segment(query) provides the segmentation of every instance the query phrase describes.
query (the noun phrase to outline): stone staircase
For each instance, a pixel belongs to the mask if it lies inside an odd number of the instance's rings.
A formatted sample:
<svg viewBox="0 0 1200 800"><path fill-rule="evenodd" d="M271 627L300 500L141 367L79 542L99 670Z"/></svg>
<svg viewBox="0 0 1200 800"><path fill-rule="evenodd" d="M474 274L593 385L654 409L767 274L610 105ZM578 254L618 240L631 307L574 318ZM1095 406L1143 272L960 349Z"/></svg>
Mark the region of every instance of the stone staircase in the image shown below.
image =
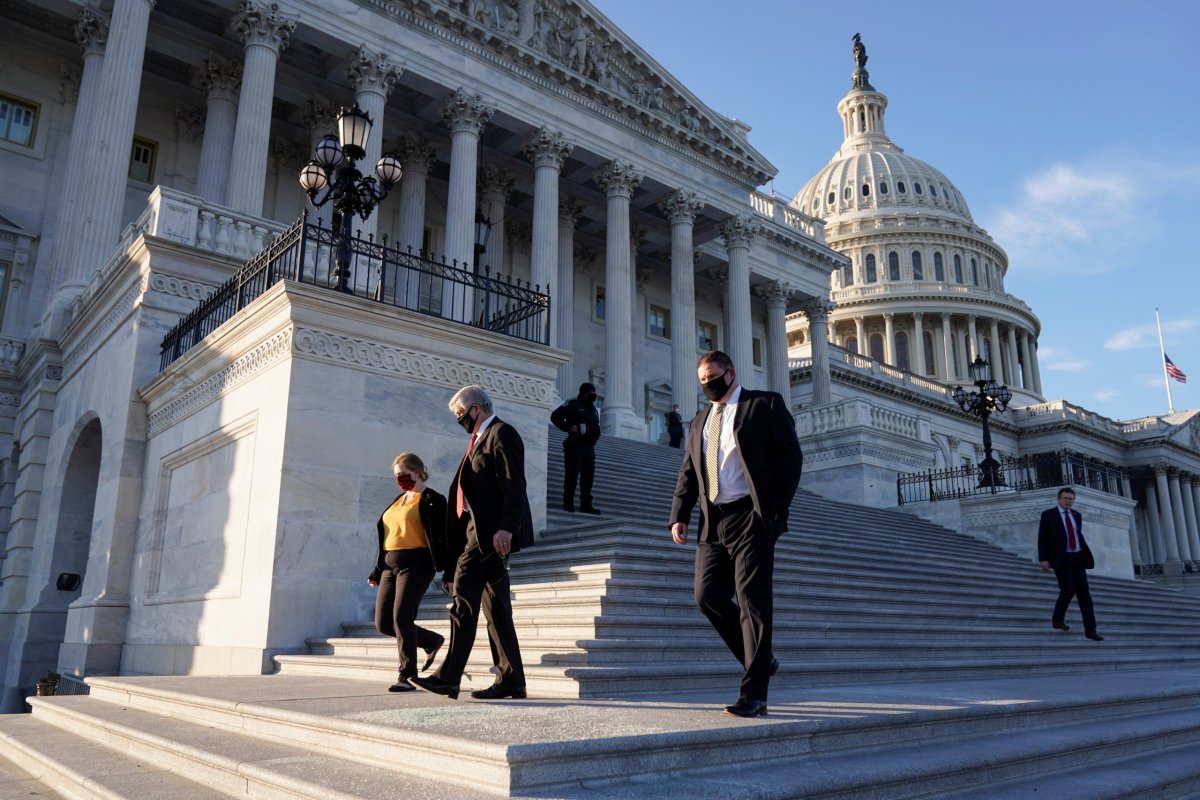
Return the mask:
<svg viewBox="0 0 1200 800"><path fill-rule="evenodd" d="M381 691L395 677L395 646L362 621L346 622L341 636L309 639L311 654L277 656L279 674L267 676L90 678L91 696L30 699L34 714L0 718L0 800L10 797L181 798L539 797L578 798L945 798L1200 798L1200 601L1148 583L1097 578L1092 581L1103 643L1085 641L1077 613L1065 635L1048 626L1056 584L1036 566L983 543L900 512L860 508L801 491L793 507L792 528L777 547L775 642L783 669L772 683L771 716L747 722L718 713L733 697L740 671L692 603L691 548L671 543L665 521L681 451L604 438L598 448L597 517L553 511L542 543L513 559L514 603L532 700L487 704ZM488 649L482 635L469 665L471 686L490 684ZM445 599L430 592L421 623L446 633ZM552 431L549 494L554 509L561 484L560 435Z"/></svg>

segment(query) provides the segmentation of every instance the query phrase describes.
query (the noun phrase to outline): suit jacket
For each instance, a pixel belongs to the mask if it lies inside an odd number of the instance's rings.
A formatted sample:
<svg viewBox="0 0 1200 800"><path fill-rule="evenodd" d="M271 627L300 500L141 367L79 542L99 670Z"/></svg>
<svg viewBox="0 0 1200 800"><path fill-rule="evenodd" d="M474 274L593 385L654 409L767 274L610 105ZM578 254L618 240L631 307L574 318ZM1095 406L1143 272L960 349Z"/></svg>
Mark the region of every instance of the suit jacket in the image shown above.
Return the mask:
<svg viewBox="0 0 1200 800"><path fill-rule="evenodd" d="M1040 520L1038 538L1038 560L1048 562L1052 568L1057 569L1063 566L1067 551L1067 532L1057 505L1043 512ZM1086 569L1092 569L1095 565L1094 559L1083 533L1083 524L1081 514L1073 509L1070 511L1080 546L1080 552Z"/></svg>
<svg viewBox="0 0 1200 800"><path fill-rule="evenodd" d="M782 396L774 392L749 390L743 387L735 410L734 433L743 462L754 510L775 538L787 530L789 509L800 479L803 457L795 431L795 423ZM685 457L679 473L671 510L671 523L688 523L694 506L700 500L703 519L700 540L710 541L716 534L708 528L709 504L704 488L702 443L704 428L711 413L711 404L708 413L698 413L691 423Z"/></svg>
<svg viewBox="0 0 1200 800"><path fill-rule="evenodd" d="M447 527L448 559L446 571L448 581L458 556L467 548L467 517L457 517L455 499L460 483L471 512L480 548L485 553L494 552L492 538L499 529L513 533L511 552L515 552L534 543L531 511L527 496L523 442L515 428L497 418L492 421L475 442L470 454L453 480L448 493Z"/></svg>
<svg viewBox="0 0 1200 800"><path fill-rule="evenodd" d="M445 498L427 486L421 493L418 508L419 514L425 533L435 570L444 570L447 564L446 547L446 534L447 504ZM378 548L376 566L368 578L377 583L386 567L384 544L386 533L382 513L377 522ZM400 498L399 494L388 507L389 508Z"/></svg>

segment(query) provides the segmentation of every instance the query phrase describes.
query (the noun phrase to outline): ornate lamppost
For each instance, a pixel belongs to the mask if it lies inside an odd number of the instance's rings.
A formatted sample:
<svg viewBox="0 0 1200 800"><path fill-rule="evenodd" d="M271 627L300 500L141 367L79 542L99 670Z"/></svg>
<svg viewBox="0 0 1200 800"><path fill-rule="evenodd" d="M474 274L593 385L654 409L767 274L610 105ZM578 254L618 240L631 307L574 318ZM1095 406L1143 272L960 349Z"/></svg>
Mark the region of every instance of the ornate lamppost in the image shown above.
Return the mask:
<svg viewBox="0 0 1200 800"><path fill-rule="evenodd" d="M992 456L992 441L989 423L989 418L992 413L1001 413L1006 410L1012 398L1012 392L1007 386L998 384L993 378L990 365L978 355L968 367L969 374L978 391L968 393L962 386L955 387L953 398L963 411L978 416L982 422L985 457L979 466L979 487L998 487L1004 485L1004 478L999 468L1001 464Z"/></svg>
<svg viewBox="0 0 1200 800"><path fill-rule="evenodd" d="M339 135L327 134L315 147L315 158L307 163L300 172L299 181L313 206L318 208L332 201L334 211L332 226L334 230L341 229L340 241L335 258L336 268L334 275L337 291L349 292L352 222L355 213L365 221L402 176L401 162L394 153L384 153L375 166L376 178L363 175L356 167L356 162L366 156L365 147L373 123L369 116L356 104L352 109L342 109L337 118Z"/></svg>

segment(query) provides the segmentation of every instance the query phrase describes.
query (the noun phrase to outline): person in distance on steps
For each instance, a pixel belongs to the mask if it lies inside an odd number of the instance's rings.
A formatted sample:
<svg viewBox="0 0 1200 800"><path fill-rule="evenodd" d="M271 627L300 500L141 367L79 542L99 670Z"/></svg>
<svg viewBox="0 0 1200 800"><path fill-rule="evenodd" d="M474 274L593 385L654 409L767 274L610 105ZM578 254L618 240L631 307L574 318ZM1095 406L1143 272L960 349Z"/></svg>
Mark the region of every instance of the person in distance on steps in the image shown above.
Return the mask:
<svg viewBox="0 0 1200 800"><path fill-rule="evenodd" d="M595 467L595 445L600 436L600 422L598 413L594 405L597 395L595 385L585 382L580 385L577 398L565 402L552 412L551 423L568 434L563 443L564 453L563 509L569 512L575 512L574 497L577 480L580 488L580 512L594 514L600 513L593 505L592 491Z"/></svg>
<svg viewBox="0 0 1200 800"><path fill-rule="evenodd" d="M376 566L367 580L370 585L379 587L376 598L375 625L378 632L397 639L399 680L388 689L392 692L412 691L407 679L417 674L416 648L422 649L427 654L421 670L428 669L444 642L444 636L414 624L419 605L438 568L444 568L446 560L446 499L425 485L428 473L422 460L414 453L402 453L393 460L392 471L401 493L382 514L377 522L378 550Z"/></svg>
<svg viewBox="0 0 1200 800"><path fill-rule="evenodd" d="M472 437L450 488L447 533L448 568L444 574L452 599L450 641L446 658L438 671L429 677L411 676L408 683L419 689L457 699L459 684L475 640L480 610L486 618L498 673L494 685L471 693L475 699L526 698L526 681L513 618L508 567L509 555L533 544L533 527L526 486L523 442L517 430L494 415L492 402L484 388L474 385L459 389L448 405L458 424Z"/></svg>
<svg viewBox="0 0 1200 800"><path fill-rule="evenodd" d="M667 415L668 424L667 429L669 437L669 446L676 449L680 448L684 431L683 423L678 404L675 404Z"/></svg>
<svg viewBox="0 0 1200 800"><path fill-rule="evenodd" d="M1058 505L1042 513L1038 532L1038 557L1043 571L1054 570L1059 588L1059 594L1053 610L1052 625L1055 629L1066 631L1065 614L1072 598L1076 596L1084 623L1085 635L1089 640L1100 641L1104 640L1096 631L1096 621L1086 573L1095 566L1093 555L1084 538L1081 513L1072 509L1076 494L1069 486L1058 490Z"/></svg>
<svg viewBox="0 0 1200 800"><path fill-rule="evenodd" d="M671 509L670 528L675 543L686 544L691 512L699 500L702 518L695 561L695 601L745 670L739 697L726 711L738 717L766 715L769 680L780 667L772 651L773 577L774 543L788 528L789 507L798 487L803 461L792 415L782 396L775 392L746 390L738 384L735 366L729 356L717 350L703 354L696 369L702 389L712 405L692 420Z"/></svg>

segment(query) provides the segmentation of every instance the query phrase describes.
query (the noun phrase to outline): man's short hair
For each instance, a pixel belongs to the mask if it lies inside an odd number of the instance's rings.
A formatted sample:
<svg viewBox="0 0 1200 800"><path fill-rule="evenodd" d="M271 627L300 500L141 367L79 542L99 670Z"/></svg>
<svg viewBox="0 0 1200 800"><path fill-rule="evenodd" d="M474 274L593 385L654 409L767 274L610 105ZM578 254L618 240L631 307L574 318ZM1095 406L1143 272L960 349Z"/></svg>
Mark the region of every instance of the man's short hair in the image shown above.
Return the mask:
<svg viewBox="0 0 1200 800"><path fill-rule="evenodd" d="M474 405L478 405L485 414L491 414L493 410L492 401L484 388L477 385L469 385L460 389L451 399L448 404L448 408L453 412L456 405L460 405L467 409Z"/></svg>
<svg viewBox="0 0 1200 800"><path fill-rule="evenodd" d="M712 364L723 369L728 369L735 368L732 359L724 352L717 350L713 350L705 353L701 356L697 363L697 371L706 364Z"/></svg>
<svg viewBox="0 0 1200 800"><path fill-rule="evenodd" d="M1061 498L1065 494L1070 494L1074 496L1076 494L1072 487L1063 487L1058 490L1057 498Z"/></svg>

